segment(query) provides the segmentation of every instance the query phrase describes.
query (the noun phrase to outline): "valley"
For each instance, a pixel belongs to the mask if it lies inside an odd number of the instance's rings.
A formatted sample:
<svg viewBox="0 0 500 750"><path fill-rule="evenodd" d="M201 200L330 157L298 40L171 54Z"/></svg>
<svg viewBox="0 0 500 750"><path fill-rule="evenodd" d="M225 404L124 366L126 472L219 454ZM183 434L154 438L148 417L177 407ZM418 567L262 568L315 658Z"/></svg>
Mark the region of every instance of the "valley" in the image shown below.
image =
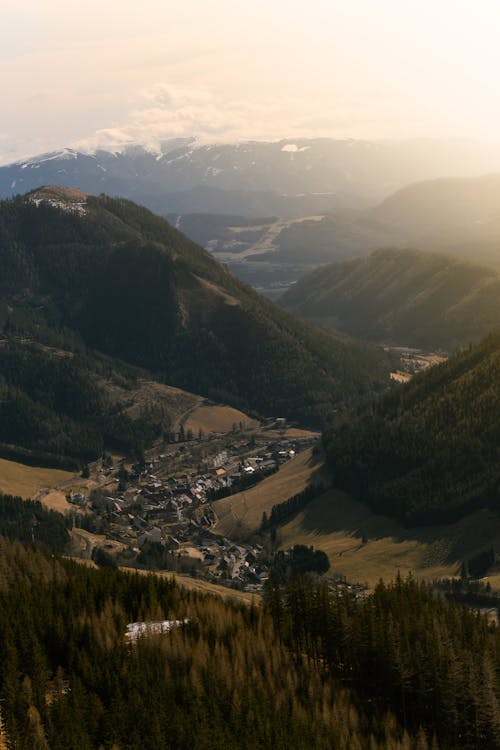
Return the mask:
<svg viewBox="0 0 500 750"><path fill-rule="evenodd" d="M418 507L405 517L397 506L375 502L362 470L354 469L354 484L345 463L369 426L362 409L381 408L406 392L389 384L414 379L416 394L424 382L437 382L446 369L444 352L414 347L410 323L427 315L434 336L441 320L465 298L464 319L496 280L494 271L415 251L380 251L366 258L315 272L284 296L291 306L311 283L310 297L317 306L325 302L314 286L316 280L329 289L332 275L346 273L336 287L351 290L345 314L353 324L356 307L375 324L377 319L365 299L372 299L382 324L373 338L386 338L385 347L371 347L303 323L260 297L220 266L212 257L160 219L134 204L52 187L5 204L4 254L12 253L13 270L4 282L3 334L0 353L4 382L3 493L31 497L73 519L71 555L111 564L192 574L194 579L260 593L276 558L299 544L326 553L332 579L372 587L380 577L392 578L400 569L425 580L457 575L462 564L496 543L497 528L485 505L466 505L459 513L478 533L467 542L452 508L447 527L437 511L430 527L420 527ZM218 223L230 237L243 235L266 254L283 231L303 226L301 220L235 224L232 216ZM31 220L42 238L49 224L59 240L49 248L36 244L19 219ZM72 252L71 293L61 292L60 263ZM24 415L39 414L46 433L26 429ZM51 476L51 469L19 468L25 458L61 467ZM13 238L23 247L31 265L30 275L20 265ZM138 288L134 272L145 286L138 305L123 307ZM326 465L315 424L325 425ZM88 256L99 265L92 279L85 276ZM94 323L103 316L108 320L105 336ZM399 328L391 333L388 303ZM488 395L492 377L490 372L481 382ZM84 465L83 476L62 469ZM82 296L78 282L86 277L87 291ZM410 414L400 429L413 429ZM415 490L408 478L409 504ZM79 243L67 245L68 231ZM343 464L340 474L335 470L338 456ZM368 330L363 322L354 334Z"/></svg>
<svg viewBox="0 0 500 750"><path fill-rule="evenodd" d="M57 471L52 474L1 461L2 477L25 469L26 479L33 472L45 486L30 494L48 507L72 516L72 541L68 553L78 559L142 570L163 570L165 575L177 575L180 584L209 591L212 584L251 594L260 594L269 575L272 555L300 544L326 552L331 566L327 576L334 586L362 584L361 590L372 590L380 579L391 580L399 573L428 581L458 577L463 561L477 557L484 549L495 547L500 534L499 515L485 508L452 523L432 526L404 526L393 518L375 513L365 504L330 486L331 478L316 447L319 436L288 427L280 420L263 424L239 422L231 428L187 436L181 432L177 442L149 450L142 472L117 454L90 466L87 479ZM277 524L271 537L262 527L263 515L270 516L272 508L299 494L312 485L319 489L304 507ZM500 593L497 574L494 567L483 580ZM25 485L12 485L10 491L21 490Z"/></svg>
<svg viewBox="0 0 500 750"><path fill-rule="evenodd" d="M500 750L500 98L500 3L313 0L309 3L147 0L138 3L24 3L0 2L0 87L3 105L0 127L0 750Z"/></svg>
<svg viewBox="0 0 500 750"><path fill-rule="evenodd" d="M222 584L233 589L259 593L269 576L270 552L261 542L266 541L252 533L250 538L241 540L241 523L235 534L224 515L225 499L233 501L237 517L238 500L247 496L255 519L254 498L267 477L276 477L281 492L269 494L266 506L270 512L272 503L286 500L290 495L305 488L310 478L311 446L318 442L318 434L287 427L284 419L270 420L261 425L240 415L242 420L225 429L206 430L210 422L199 422L199 432L193 433L180 421L176 441L149 450L143 467L134 466L122 456L106 454L105 458L88 466L84 477L54 472L52 484L39 489L30 495L49 508L71 516L71 542L67 551L72 557L146 570L168 570L193 576L193 586L204 582ZM224 410L216 406L203 408L207 411ZM3 467L10 471L11 462L3 462ZM260 524L263 509L257 505Z"/></svg>

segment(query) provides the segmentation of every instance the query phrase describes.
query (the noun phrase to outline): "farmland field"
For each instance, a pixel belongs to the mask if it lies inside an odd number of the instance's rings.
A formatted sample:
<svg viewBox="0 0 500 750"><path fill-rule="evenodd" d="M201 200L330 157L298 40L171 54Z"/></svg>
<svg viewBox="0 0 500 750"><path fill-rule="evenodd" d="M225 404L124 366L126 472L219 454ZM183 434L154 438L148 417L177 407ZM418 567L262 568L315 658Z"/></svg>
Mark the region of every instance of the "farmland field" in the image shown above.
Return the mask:
<svg viewBox="0 0 500 750"><path fill-rule="evenodd" d="M256 486L247 491L241 492L220 500L214 503L214 508L219 520L216 531L232 538L238 538L259 529L264 511L269 515L273 505L283 502L293 495L300 492L309 484L319 477L320 470L312 455L312 450L308 449L298 455L287 463L276 473L265 479Z"/></svg>
<svg viewBox="0 0 500 750"><path fill-rule="evenodd" d="M72 478L74 475L70 472L57 469L34 467L7 460L0 459L0 493L16 495L26 499L34 497L44 488L53 487Z"/></svg>

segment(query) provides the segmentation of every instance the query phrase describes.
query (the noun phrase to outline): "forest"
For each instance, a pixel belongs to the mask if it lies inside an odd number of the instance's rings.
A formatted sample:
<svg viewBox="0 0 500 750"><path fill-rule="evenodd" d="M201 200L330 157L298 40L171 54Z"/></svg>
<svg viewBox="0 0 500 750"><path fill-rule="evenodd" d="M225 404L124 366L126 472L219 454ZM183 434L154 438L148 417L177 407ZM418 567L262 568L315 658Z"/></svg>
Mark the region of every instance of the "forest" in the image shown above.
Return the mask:
<svg viewBox="0 0 500 750"><path fill-rule="evenodd" d="M500 277L495 269L469 262L449 255L411 249L385 248L372 252L369 256L320 266L299 280L279 299L282 305L306 318L335 328L357 338L402 346L420 347L426 350L438 349L450 352L479 340L497 327L500 321Z"/></svg>
<svg viewBox="0 0 500 750"><path fill-rule="evenodd" d="M222 747L363 750L491 749L500 747L498 717L500 634L485 618L436 597L427 587L411 580L379 585L373 595L361 598L332 592L316 578L292 577L286 584L270 583L263 605L239 604L183 589L171 579L120 572L109 568L94 570L65 559L47 555L34 547L0 539L0 710L4 727L3 747L54 750L133 750L158 748L218 750ZM164 634L147 633L133 642L125 637L129 622L180 622Z"/></svg>
<svg viewBox="0 0 500 750"><path fill-rule="evenodd" d="M159 425L141 418L132 419L115 403L109 399L104 380L110 377L119 378L121 383L133 385L137 376L119 363L107 363L94 356L76 352L55 350L32 343L20 342L15 336L5 337L0 348L0 453L2 457L38 465L58 466L74 470L99 457L105 448L116 448L139 454L158 433Z"/></svg>
<svg viewBox="0 0 500 750"><path fill-rule="evenodd" d="M216 400L268 416L278 414L318 427L337 409L387 387L391 360L386 353L308 324L270 302L239 281L204 250L146 209L121 199L86 196L84 215L50 205L50 188L37 192L37 206L29 195L0 203L0 262L6 271L0 281L0 332L19 338L27 337L52 346L61 336L78 348L97 351L148 370L155 378Z"/></svg>
<svg viewBox="0 0 500 750"><path fill-rule="evenodd" d="M334 484L368 504L375 512L395 517L406 524L450 523L470 512L484 508L499 512L498 490L500 471L500 389L500 332L495 332L478 344L458 353L441 365L434 367L347 417L339 418L325 431L324 441Z"/></svg>

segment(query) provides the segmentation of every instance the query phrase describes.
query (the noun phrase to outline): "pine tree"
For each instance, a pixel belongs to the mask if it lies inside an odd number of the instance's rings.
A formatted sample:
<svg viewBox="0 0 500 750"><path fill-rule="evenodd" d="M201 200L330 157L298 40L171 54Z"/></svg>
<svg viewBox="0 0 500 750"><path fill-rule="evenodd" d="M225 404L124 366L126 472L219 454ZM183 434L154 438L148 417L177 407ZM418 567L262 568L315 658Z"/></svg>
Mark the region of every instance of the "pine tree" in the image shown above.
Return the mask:
<svg viewBox="0 0 500 750"><path fill-rule="evenodd" d="M9 745L1 711L0 709L0 750L9 750Z"/></svg>

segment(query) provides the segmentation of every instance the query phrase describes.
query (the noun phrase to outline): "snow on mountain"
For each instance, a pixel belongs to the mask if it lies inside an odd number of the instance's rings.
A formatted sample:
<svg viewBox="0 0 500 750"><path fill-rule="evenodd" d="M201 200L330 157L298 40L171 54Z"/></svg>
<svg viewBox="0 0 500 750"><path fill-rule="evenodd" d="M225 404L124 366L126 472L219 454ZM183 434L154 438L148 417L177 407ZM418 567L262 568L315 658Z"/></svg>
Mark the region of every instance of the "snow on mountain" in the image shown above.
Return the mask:
<svg viewBox="0 0 500 750"><path fill-rule="evenodd" d="M203 144L192 138L173 138L144 144L124 138L121 131L108 131L97 140L18 161L0 168L0 198L28 191L46 184L77 187L90 194L103 192L130 198L160 213L232 213L245 216L271 215L289 217L311 215L346 209L358 209L373 205L406 184L435 177L472 174L500 169L500 154L495 164L490 153L472 143L451 143L435 141L378 142L326 139L285 139L273 142L253 141L230 144Z"/></svg>

